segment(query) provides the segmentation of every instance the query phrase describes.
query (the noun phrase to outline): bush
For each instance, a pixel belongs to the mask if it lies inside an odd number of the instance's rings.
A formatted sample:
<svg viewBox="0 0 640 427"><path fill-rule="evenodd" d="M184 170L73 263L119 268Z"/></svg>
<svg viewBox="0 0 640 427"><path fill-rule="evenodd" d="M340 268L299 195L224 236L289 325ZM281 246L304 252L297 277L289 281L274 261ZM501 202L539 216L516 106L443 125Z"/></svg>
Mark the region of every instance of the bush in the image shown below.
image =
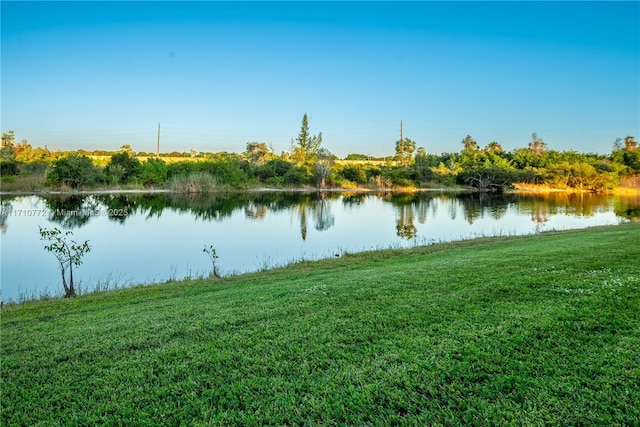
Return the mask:
<svg viewBox="0 0 640 427"><path fill-rule="evenodd" d="M165 162L159 159L148 158L145 162L141 164L139 176L142 183L147 186L158 186L164 184L167 180L168 168Z"/></svg>
<svg viewBox="0 0 640 427"><path fill-rule="evenodd" d="M170 179L180 176L185 176L191 173L196 171L197 166L196 162L186 161L181 161L177 162L171 163L167 165L167 178Z"/></svg>
<svg viewBox="0 0 640 427"><path fill-rule="evenodd" d="M4 161L0 161L0 175L3 176L14 175L18 175L19 171L17 162L15 161L8 161L2 160Z"/></svg>
<svg viewBox="0 0 640 427"><path fill-rule="evenodd" d="M105 169L105 174L110 177L114 184L129 182L130 180L138 175L141 165L138 159L130 156L128 152L120 152L111 156L111 158Z"/></svg>
<svg viewBox="0 0 640 427"><path fill-rule="evenodd" d="M265 184L275 187L280 187L284 185L284 178L282 177L270 177L265 180Z"/></svg>
<svg viewBox="0 0 640 427"><path fill-rule="evenodd" d="M631 151L625 151L623 155L624 164L630 168L636 173L640 173L640 149L636 149Z"/></svg>
<svg viewBox="0 0 640 427"><path fill-rule="evenodd" d="M243 169L240 161L233 159L226 158L210 161L197 163L197 170L201 172L206 172L215 178L218 182L231 187L239 187L248 183L249 177Z"/></svg>
<svg viewBox="0 0 640 427"><path fill-rule="evenodd" d="M308 167L304 166L294 166L285 174L283 178L285 183L289 185L304 185L310 183L310 175Z"/></svg>
<svg viewBox="0 0 640 427"><path fill-rule="evenodd" d="M94 165L89 157L75 153L54 161L52 168L48 175L47 180L49 183L58 186L65 185L75 189L85 186L93 185L101 180L101 171Z"/></svg>
<svg viewBox="0 0 640 427"><path fill-rule="evenodd" d="M367 177L366 173L362 168L355 166L350 165L346 166L340 171L338 173L347 180L359 184L365 184L367 181Z"/></svg>
<svg viewBox="0 0 640 427"><path fill-rule="evenodd" d="M383 178L391 181L392 185L396 186L405 187L411 187L417 185L416 173L415 169L411 168L403 168L393 167L386 170L382 173Z"/></svg>
<svg viewBox="0 0 640 427"><path fill-rule="evenodd" d="M255 169L255 176L260 180L264 182L268 181L271 178L281 178L293 167L292 163L279 159L274 159L267 162L263 165L259 166Z"/></svg>
<svg viewBox="0 0 640 427"><path fill-rule="evenodd" d="M552 186L558 188L569 188L581 190L596 191L612 190L615 186L615 180L611 173L599 172L593 165L586 163L579 163L573 164L566 161L549 168L545 178L547 183Z"/></svg>

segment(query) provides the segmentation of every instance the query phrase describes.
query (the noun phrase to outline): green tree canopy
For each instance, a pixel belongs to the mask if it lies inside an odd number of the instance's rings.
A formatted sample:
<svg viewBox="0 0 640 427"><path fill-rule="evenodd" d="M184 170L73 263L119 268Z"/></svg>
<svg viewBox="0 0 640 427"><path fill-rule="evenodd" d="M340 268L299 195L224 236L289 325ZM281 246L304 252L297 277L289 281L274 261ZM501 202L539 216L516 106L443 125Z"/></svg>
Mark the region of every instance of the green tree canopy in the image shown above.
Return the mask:
<svg viewBox="0 0 640 427"><path fill-rule="evenodd" d="M100 178L100 172L89 157L75 153L72 153L67 156L56 160L53 164L52 170L48 173L48 181L55 185L66 185L72 188L76 189L81 187L95 184Z"/></svg>
<svg viewBox="0 0 640 427"><path fill-rule="evenodd" d="M416 142L408 138L404 138L401 140L396 141L396 145L395 149L396 153L395 158L399 166L407 167L411 165L413 161L413 155L416 150Z"/></svg>
<svg viewBox="0 0 640 427"><path fill-rule="evenodd" d="M15 134L13 130L9 130L8 132L2 134L1 140L2 144L1 148L4 150L5 149L10 149L10 150L14 149L15 138Z"/></svg>
<svg viewBox="0 0 640 427"><path fill-rule="evenodd" d="M2 144L0 148L0 173L3 175L18 175L18 170L16 162L16 157L15 138L14 131L10 130L9 132L2 134Z"/></svg>
<svg viewBox="0 0 640 427"><path fill-rule="evenodd" d="M141 166L140 161L136 158L131 156L132 151L128 150L123 150L111 156L111 158L105 169L106 174L112 177L115 181L115 183L122 182L128 182L138 174Z"/></svg>
<svg viewBox="0 0 640 427"><path fill-rule="evenodd" d="M143 184L148 185L162 185L166 181L168 172L168 168L166 164L163 160L159 159L152 158L148 158L145 162L141 164L139 175L141 180Z"/></svg>

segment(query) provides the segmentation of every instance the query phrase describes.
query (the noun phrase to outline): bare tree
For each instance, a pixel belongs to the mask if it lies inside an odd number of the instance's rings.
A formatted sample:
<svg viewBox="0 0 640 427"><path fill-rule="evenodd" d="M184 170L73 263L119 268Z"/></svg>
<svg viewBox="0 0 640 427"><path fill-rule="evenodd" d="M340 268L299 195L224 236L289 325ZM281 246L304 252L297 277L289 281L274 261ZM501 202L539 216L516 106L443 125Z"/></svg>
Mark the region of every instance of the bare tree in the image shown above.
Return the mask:
<svg viewBox="0 0 640 427"><path fill-rule="evenodd" d="M317 151L315 166L316 175L318 186L323 189L326 185L326 179L330 176L333 165L335 156L326 149L322 148Z"/></svg>
<svg viewBox="0 0 640 427"><path fill-rule="evenodd" d="M216 265L216 260L219 258L213 245L211 245L208 247L205 245L203 252L207 254L209 257L212 263L212 272L210 273L210 277L215 277L217 278L222 277L221 276Z"/></svg>
<svg viewBox="0 0 640 427"><path fill-rule="evenodd" d="M546 150L546 143L544 143L542 139L538 137L536 132L532 132L532 140L529 144L529 147L536 156L541 157L544 153Z"/></svg>

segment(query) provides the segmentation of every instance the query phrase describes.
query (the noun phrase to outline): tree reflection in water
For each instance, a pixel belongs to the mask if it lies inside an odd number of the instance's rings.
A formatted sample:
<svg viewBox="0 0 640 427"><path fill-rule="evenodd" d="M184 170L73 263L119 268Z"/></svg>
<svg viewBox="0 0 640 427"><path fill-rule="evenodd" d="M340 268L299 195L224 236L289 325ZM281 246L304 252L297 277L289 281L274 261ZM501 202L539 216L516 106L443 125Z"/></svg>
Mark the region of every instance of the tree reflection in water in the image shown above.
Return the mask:
<svg viewBox="0 0 640 427"><path fill-rule="evenodd" d="M106 216L109 220L123 224L134 214L144 215L148 218L160 218L165 210L193 215L196 220L221 222L240 210L248 220L264 221L270 212L288 211L297 218L302 239L306 240L310 221L315 230L326 231L335 225L336 218L332 211L333 204L338 200L346 207L358 209L372 197L392 205L396 211L396 235L406 241L417 237L416 221L422 225L439 210L445 209L452 221L462 214L469 225L484 217L500 220L510 209L529 216L535 224L544 224L553 216L558 214L589 217L601 212L613 210L618 217L634 221L640 219L640 195L618 196L568 193L507 193L498 195L487 193L464 193L460 194L423 192L407 193L376 193L294 192L277 191L273 192L257 192L197 194L154 193L44 195L39 197L38 207L46 209L49 221L68 229L83 227L98 216ZM11 221L13 200L21 196L3 196L1 200L0 229L5 234Z"/></svg>
<svg viewBox="0 0 640 427"><path fill-rule="evenodd" d="M42 197L49 212L49 221L60 225L66 229L80 228L85 225L93 218L101 215L101 203L94 195L79 195L78 194L58 196L48 195Z"/></svg>
<svg viewBox="0 0 640 427"><path fill-rule="evenodd" d="M7 219L11 214L13 210L13 206L9 200L3 200L0 204L0 230L2 234L5 234L7 230Z"/></svg>
<svg viewBox="0 0 640 427"><path fill-rule="evenodd" d="M125 271L128 278L142 283L160 276L163 266L180 265L182 277L187 277L189 267L198 272L201 244L214 244L219 248L224 267L234 271L250 271L256 259L270 260L271 265L300 258L300 254L310 254L311 258L337 250L357 251L380 247L401 247L428 242L457 240L482 235L522 234L548 230L610 224L640 219L640 197L552 194L507 193L502 195L484 194L459 194L435 192L391 193L284 192L280 191L193 195L165 193L77 194L34 196L0 195L0 230L3 234L3 296L16 297L21 286L23 291L30 292L38 286L47 286L49 264L36 231L39 225L68 229L85 228L77 233L92 241L99 259L88 259L85 280L91 283L109 273ZM43 268L29 268L24 261ZM126 239L126 248L119 244Z"/></svg>
<svg viewBox="0 0 640 427"><path fill-rule="evenodd" d="M292 215L297 214L299 219L301 237L304 242L307 237L308 218L311 217L314 221L314 228L319 231L323 231L327 230L333 226L335 222L335 218L330 209L330 200L334 200L341 196L335 193L318 192L320 193L307 194L305 198L301 199L294 207L291 211Z"/></svg>

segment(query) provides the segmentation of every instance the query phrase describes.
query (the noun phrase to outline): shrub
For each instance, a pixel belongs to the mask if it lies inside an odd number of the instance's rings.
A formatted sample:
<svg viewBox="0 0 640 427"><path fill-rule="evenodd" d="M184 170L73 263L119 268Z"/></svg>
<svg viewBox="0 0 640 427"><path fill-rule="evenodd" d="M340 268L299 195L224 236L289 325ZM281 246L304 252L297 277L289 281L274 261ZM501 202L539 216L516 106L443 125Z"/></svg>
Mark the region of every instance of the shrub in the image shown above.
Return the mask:
<svg viewBox="0 0 640 427"><path fill-rule="evenodd" d="M205 172L216 178L217 182L234 187L239 187L246 184L249 180L249 177L245 171L241 167L240 161L228 158L224 158L211 161L197 163L196 171Z"/></svg>
<svg viewBox="0 0 640 427"><path fill-rule="evenodd" d="M302 185L310 183L310 175L308 167L304 166L293 166L284 176L284 182L289 185Z"/></svg>
<svg viewBox="0 0 640 427"><path fill-rule="evenodd" d="M101 171L94 165L89 157L75 153L54 161L52 168L48 175L47 179L49 183L57 186L64 185L75 189L84 186L92 185L100 181L101 177Z"/></svg>
<svg viewBox="0 0 640 427"><path fill-rule="evenodd" d="M255 169L255 174L258 179L265 182L271 178L283 177L293 166L293 164L289 162L279 159L274 159L269 161L263 165L259 166Z"/></svg>
<svg viewBox="0 0 640 427"><path fill-rule="evenodd" d="M113 183L123 182L129 182L130 180L138 175L141 165L138 159L130 156L128 152L124 151L112 155L110 160L105 169L105 174L112 179Z"/></svg>
<svg viewBox="0 0 640 427"><path fill-rule="evenodd" d="M0 175L2 176L13 175L18 175L19 171L17 162L12 160L7 161L3 160L1 161L0 162Z"/></svg>
<svg viewBox="0 0 640 427"><path fill-rule="evenodd" d="M155 185L156 186L164 184L167 180L168 168L165 162L159 159L148 158L145 162L141 164L139 175L141 181L144 185L151 186Z"/></svg>
<svg viewBox="0 0 640 427"><path fill-rule="evenodd" d="M185 176L193 172L195 172L198 165L194 162L178 161L180 162L171 163L167 165L167 178L170 180L175 177L181 176Z"/></svg>
<svg viewBox="0 0 640 427"><path fill-rule="evenodd" d="M284 185L284 178L282 177L270 177L265 180L265 184L270 185L268 186L280 187Z"/></svg>
<svg viewBox="0 0 640 427"><path fill-rule="evenodd" d="M636 150L625 151L623 155L624 164L630 168L636 173L640 173L640 149L634 149Z"/></svg>
<svg viewBox="0 0 640 427"><path fill-rule="evenodd" d="M359 184L365 184L367 181L367 177L366 173L362 168L351 165L347 165L338 173L347 180Z"/></svg>
<svg viewBox="0 0 640 427"><path fill-rule="evenodd" d="M404 168L392 167L384 171L382 175L384 179L390 180L393 186L408 187L416 186L416 173L415 169L409 168Z"/></svg>

